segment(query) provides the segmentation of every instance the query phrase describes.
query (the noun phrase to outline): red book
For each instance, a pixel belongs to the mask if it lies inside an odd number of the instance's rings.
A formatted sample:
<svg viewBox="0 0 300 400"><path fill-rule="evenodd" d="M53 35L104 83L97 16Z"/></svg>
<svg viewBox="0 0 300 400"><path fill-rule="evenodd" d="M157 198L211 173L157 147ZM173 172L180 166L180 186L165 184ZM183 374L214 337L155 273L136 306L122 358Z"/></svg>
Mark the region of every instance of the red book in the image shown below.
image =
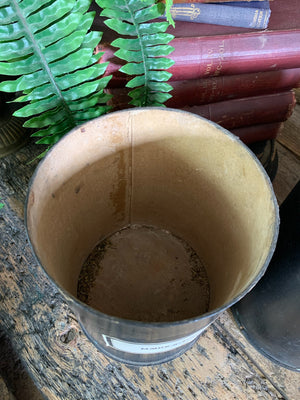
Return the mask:
<svg viewBox="0 0 300 400"><path fill-rule="evenodd" d="M254 120L253 125L244 126L237 128L231 128L230 131L241 139L245 144L249 144L269 139L275 139L279 132L283 122L274 122L258 124ZM123 88L118 88L114 89L110 89L109 92L116 96L111 103L116 110L128 108L128 101L130 100ZM283 109L280 113L284 119L287 119L289 115L293 110L294 104L288 102L288 104L282 104ZM238 120L239 116L235 115L235 110L232 106L238 108L236 103L229 102L227 105L231 112L231 118ZM213 114L219 106L224 108L223 102L214 104L210 112L210 116L214 117ZM204 107L204 110L198 110L202 116L207 117L209 113L208 107ZM253 102L248 101L251 107ZM172 108L180 108L173 105ZM226 122L224 127L228 128ZM252 112L252 110L248 112Z"/></svg>
<svg viewBox="0 0 300 400"><path fill-rule="evenodd" d="M237 136L246 144L250 144L270 139L275 139L278 135L283 125L283 122L273 122L275 123L270 123L253 125L239 128L231 129L231 133Z"/></svg>
<svg viewBox="0 0 300 400"><path fill-rule="evenodd" d="M169 70L173 75L171 80L177 80L196 79L205 77L278 70L283 69L300 67L300 8L297 0L276 0L271 3L272 11L268 30L253 30L212 25L183 22L178 28L179 20L174 30L170 26L169 31L175 33L176 37L171 43L176 50L168 56L176 62ZM111 61L105 73L114 75L113 80L119 80L117 86L121 86L121 81L127 79L126 75L117 71L123 62L114 55L115 48L111 47L103 41L98 47L98 51L105 50L105 54L100 61ZM103 30L109 33L108 27Z"/></svg>
<svg viewBox="0 0 300 400"><path fill-rule="evenodd" d="M243 97L246 97L278 92L295 88L300 87L300 68L294 69L286 69L274 71L213 77L198 79L175 81L169 82L173 89L171 92L172 96L165 104L166 106L179 108L188 105L200 105ZM131 99L126 95L130 89L125 87L117 88L111 87L110 93L115 96L122 97L124 102Z"/></svg>
<svg viewBox="0 0 300 400"><path fill-rule="evenodd" d="M197 106L185 106L182 109L202 116L220 125L229 130L237 128L259 124L278 122L282 122L288 119L291 115L296 103L294 91L287 91L273 94L263 95L237 99Z"/></svg>
<svg viewBox="0 0 300 400"><path fill-rule="evenodd" d="M197 106L185 106L182 109L202 116L212 121L217 123L227 129L232 129L257 124L261 124L275 122L280 122L284 121L290 117L294 108L296 103L295 96L293 91L286 91L273 94L243 98L208 104Z"/></svg>
<svg viewBox="0 0 300 400"><path fill-rule="evenodd" d="M175 4L180 3L211 3L228 2L248 2L255 1L253 0L173 0L174 5ZM262 1L264 0L254 0L256 1ZM272 1L274 0L270 0L268 1Z"/></svg>
<svg viewBox="0 0 300 400"><path fill-rule="evenodd" d="M175 49L172 55L172 59L176 62L169 70L173 75L173 80L188 79L194 79L202 77L237 74L255 72L277 70L285 68L300 68L300 29L296 31L273 31L262 33L246 33L241 35L200 37L188 38L175 38L172 42Z"/></svg>
<svg viewBox="0 0 300 400"><path fill-rule="evenodd" d="M229 75L265 71L279 70L287 68L300 68L300 28L299 30L271 31L240 34L241 35L176 38L171 42L175 50L169 57L173 59L175 63L168 71L172 73L171 80L179 80L205 78L211 76ZM125 82L129 77L117 71L124 63L114 56L114 48L101 44L97 47L97 51L106 51L101 58L100 62L110 61L106 71L105 75L113 74L113 79L119 81L118 86L121 86L121 80Z"/></svg>
<svg viewBox="0 0 300 400"><path fill-rule="evenodd" d="M296 102L294 91L290 90L276 93L241 98L194 106L175 107L204 117L220 125L229 130L249 126L260 124L265 124L277 122L282 122L288 119L291 115L294 109ZM126 94L113 96L111 103L113 110L118 110L128 108L128 98ZM113 90L107 90L112 93Z"/></svg>
<svg viewBox="0 0 300 400"><path fill-rule="evenodd" d="M300 87L300 68L294 69L285 69L277 71L262 72L245 74L221 76L208 78L179 81L172 81L169 83L173 86L172 97L165 104L169 107L183 107L186 105L200 105L205 104L238 98L246 97L269 94Z"/></svg>

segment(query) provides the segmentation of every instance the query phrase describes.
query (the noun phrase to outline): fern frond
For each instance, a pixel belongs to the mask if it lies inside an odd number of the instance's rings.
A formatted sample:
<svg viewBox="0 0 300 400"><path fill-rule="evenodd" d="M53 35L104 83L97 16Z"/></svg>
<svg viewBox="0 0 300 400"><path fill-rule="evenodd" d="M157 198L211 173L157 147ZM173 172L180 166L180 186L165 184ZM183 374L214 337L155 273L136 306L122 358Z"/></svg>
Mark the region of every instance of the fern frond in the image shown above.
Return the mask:
<svg viewBox="0 0 300 400"><path fill-rule="evenodd" d="M127 86L135 89L129 92L131 99L130 104L137 106L162 106L165 101L172 96L169 93L173 88L165 82L172 76L166 70L171 67L174 63L171 59L165 57L175 50L168 44L175 36L166 33L169 22L153 22L152 20L160 16L164 13L165 7L163 3L157 3L153 0L95 0L102 9L101 16L107 17L105 24L110 28L114 30L121 35L129 36L133 38L119 38L113 41L111 45L120 48L114 54L127 62L119 71L134 76L127 84Z"/></svg>
<svg viewBox="0 0 300 400"><path fill-rule="evenodd" d="M93 55L94 49L101 39L103 33L90 31L94 18L94 12L88 12L92 0L0 0L0 75L17 76L16 80L8 80L0 83L0 90L7 92L17 92L21 95L14 101L27 104L15 112L15 116L30 118L25 122L26 127L40 129L33 136L42 138L37 142L52 145L58 141L64 134L85 121L107 112L109 108L106 104L108 97L102 92L111 77L102 77L108 64L96 64L102 54Z"/></svg>
<svg viewBox="0 0 300 400"><path fill-rule="evenodd" d="M173 4L173 0L155 0L158 4L158 2L162 2L165 3L165 13L166 19L169 23L171 25L174 27L175 27L175 23L172 16L171 12L171 8Z"/></svg>

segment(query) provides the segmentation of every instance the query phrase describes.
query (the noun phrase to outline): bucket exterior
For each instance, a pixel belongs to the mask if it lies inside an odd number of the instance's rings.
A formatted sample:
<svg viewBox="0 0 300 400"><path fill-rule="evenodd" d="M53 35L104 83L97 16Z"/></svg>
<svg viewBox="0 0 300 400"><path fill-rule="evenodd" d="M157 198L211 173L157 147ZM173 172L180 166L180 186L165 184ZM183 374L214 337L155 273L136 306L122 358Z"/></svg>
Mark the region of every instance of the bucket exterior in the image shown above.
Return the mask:
<svg viewBox="0 0 300 400"><path fill-rule="evenodd" d="M206 328L225 310L242 298L258 281L264 273L275 249L279 224L278 207L269 178L252 152L228 131L205 119L179 110L156 108L143 108L120 111L98 118L73 130L54 146L36 170L29 188L26 207L26 229L36 258L55 285L63 292L70 306L77 315L83 330L92 342L107 355L119 361L137 365L158 364L175 358L192 346ZM81 265L98 242L132 223L151 225L166 229L190 243L203 260L207 270L211 291L209 310L201 315L194 314L177 321L155 322L137 321L101 312L78 300L76 291Z"/></svg>
<svg viewBox="0 0 300 400"><path fill-rule="evenodd" d="M266 273L254 289L239 302L232 307L232 311L238 325L245 336L254 347L273 362L292 370L300 372L300 321L299 317L300 303L300 249L299 245L300 229L300 182L299 180L280 207L280 214L281 224L276 249Z"/></svg>
<svg viewBox="0 0 300 400"><path fill-rule="evenodd" d="M89 309L81 304L71 302L70 305L76 313L78 317L83 330L88 337L104 354L119 361L134 365L150 365L159 364L174 359L189 349L197 340L203 331L214 321L218 314L212 315L192 321L183 321L179 323L147 323L125 320L121 320L107 316L100 315Z"/></svg>

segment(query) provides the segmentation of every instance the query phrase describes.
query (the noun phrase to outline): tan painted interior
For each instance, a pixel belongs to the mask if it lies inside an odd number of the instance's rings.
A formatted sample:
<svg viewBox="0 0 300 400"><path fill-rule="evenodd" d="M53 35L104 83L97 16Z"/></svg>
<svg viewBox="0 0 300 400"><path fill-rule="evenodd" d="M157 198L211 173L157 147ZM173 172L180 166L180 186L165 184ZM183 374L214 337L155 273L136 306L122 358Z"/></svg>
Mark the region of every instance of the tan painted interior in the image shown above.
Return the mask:
<svg viewBox="0 0 300 400"><path fill-rule="evenodd" d="M89 122L76 129L55 146L39 167L30 190L27 213L28 232L35 251L45 269L57 283L75 296L81 265L98 242L105 237L130 224L144 224L165 229L189 243L206 265L211 290L210 310L220 307L241 293L258 275L270 251L276 225L276 208L271 188L260 168L251 155L241 143L212 123L192 114L168 109L145 108L112 113Z"/></svg>

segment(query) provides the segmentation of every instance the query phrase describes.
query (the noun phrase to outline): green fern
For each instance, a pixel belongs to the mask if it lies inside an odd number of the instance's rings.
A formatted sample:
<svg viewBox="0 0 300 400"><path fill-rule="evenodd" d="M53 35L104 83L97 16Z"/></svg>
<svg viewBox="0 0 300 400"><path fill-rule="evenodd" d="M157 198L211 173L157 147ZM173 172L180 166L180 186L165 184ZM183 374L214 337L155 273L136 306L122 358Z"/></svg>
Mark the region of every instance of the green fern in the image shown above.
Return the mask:
<svg viewBox="0 0 300 400"><path fill-rule="evenodd" d="M164 13L165 7L162 3L156 3L152 0L95 0L102 9L101 16L108 17L105 22L108 27L114 30L121 35L131 36L133 38L119 38L113 41L111 45L120 48L114 54L127 62L119 71L134 76L126 85L132 89L128 94L132 99L129 103L135 106L162 106L165 101L171 97L169 93L173 88L166 82L172 75L166 70L174 64L172 60L165 57L174 50L168 43L175 37L165 32L170 23L166 22L153 22L151 20L160 16Z"/></svg>
<svg viewBox="0 0 300 400"><path fill-rule="evenodd" d="M173 4L173 0L166 0L164 1L165 5L165 9L166 19L169 23L171 25L174 27L175 27L175 23L172 16L171 12L171 8ZM156 2L160 2L163 0L156 0Z"/></svg>
<svg viewBox="0 0 300 400"><path fill-rule="evenodd" d="M27 118L25 126L38 130L32 135L40 138L37 143L51 145L57 142L66 132L85 121L106 113L110 108L105 104L110 97L102 92L112 76L99 78L105 71L108 63L101 64L97 62L103 53L93 55L94 48L101 41L102 32L89 32L94 18L94 13L88 11L92 0L0 0L0 75L18 76L16 80L0 82L0 90L7 92L19 92L20 96L14 101L27 103L16 111L14 115Z"/></svg>

